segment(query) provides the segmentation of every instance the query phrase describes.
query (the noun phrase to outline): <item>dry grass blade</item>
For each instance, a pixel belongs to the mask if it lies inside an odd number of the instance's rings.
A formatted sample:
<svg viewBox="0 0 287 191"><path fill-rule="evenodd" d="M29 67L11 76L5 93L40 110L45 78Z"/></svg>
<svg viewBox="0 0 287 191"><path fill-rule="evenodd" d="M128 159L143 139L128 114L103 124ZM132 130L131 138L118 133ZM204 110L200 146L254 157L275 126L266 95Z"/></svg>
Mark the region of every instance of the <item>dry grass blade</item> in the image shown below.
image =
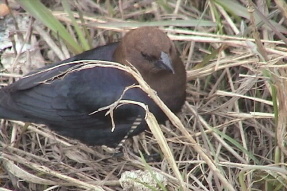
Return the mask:
<svg viewBox="0 0 287 191"><path fill-rule="evenodd" d="M16 158L16 159L12 157L5 154L3 154L4 164L7 169L8 170L16 176L26 181L35 183L40 184L49 184L54 185L56 184L73 186L71 185L78 185L83 188L86 189L90 189L98 191L102 191L103 190L101 187L83 182L71 177L58 172L46 167L46 166L35 164L37 163L32 163L28 161L21 157ZM56 182L46 180L36 177L38 176L33 176L33 175L26 172L14 165L12 161L14 161L24 165L35 170L40 173L44 173L50 175L50 176L54 176L60 179L62 181Z"/></svg>

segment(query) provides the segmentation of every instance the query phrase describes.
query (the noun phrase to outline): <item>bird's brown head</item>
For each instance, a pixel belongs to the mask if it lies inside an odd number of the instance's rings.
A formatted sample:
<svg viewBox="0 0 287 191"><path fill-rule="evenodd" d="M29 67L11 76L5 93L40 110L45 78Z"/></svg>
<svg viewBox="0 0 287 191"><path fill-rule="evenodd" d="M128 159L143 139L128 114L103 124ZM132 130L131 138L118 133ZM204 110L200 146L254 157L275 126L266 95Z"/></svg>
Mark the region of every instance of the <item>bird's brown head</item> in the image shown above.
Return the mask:
<svg viewBox="0 0 287 191"><path fill-rule="evenodd" d="M172 100L173 96L170 96L171 92L176 97L180 97L184 100L185 98L186 74L183 63L179 57L175 47L173 43L165 33L156 27L141 27L130 31L125 35L117 48L114 55L115 61L125 65L129 65L132 64L142 75L144 79L158 94L164 102L168 105L169 100Z"/></svg>
<svg viewBox="0 0 287 191"><path fill-rule="evenodd" d="M172 60L176 55L176 51L173 44L164 32L154 27L143 27L132 30L125 35L116 51L116 61L127 65L130 63L137 68L140 72L144 71L153 73L164 72L175 73L174 68Z"/></svg>

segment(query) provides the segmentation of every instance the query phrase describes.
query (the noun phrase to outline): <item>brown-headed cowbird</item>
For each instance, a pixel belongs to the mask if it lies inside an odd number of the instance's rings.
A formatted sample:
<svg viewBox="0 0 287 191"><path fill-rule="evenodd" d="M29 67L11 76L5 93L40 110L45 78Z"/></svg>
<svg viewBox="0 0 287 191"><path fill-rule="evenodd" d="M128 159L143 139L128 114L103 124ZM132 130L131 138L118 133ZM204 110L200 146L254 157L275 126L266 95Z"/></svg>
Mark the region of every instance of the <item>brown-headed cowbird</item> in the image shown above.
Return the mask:
<svg viewBox="0 0 287 191"><path fill-rule="evenodd" d="M133 76L126 72L115 68L105 67L95 67L77 70L78 65L83 65L73 61L88 60L95 60L112 61L127 65L130 63L140 72L146 82L154 89L165 104L174 112L178 112L181 108L185 100L186 92L186 72L183 64L178 55L174 45L164 32L154 27L143 27L129 31L120 42L110 44L90 50L50 66L37 70L38 72L30 73L14 83L0 89L0 118L25 121L45 124L61 135L77 139L89 145L106 145L114 148L125 137L129 137L138 134L146 129L147 125L144 119L145 115L145 110L138 105L130 104L123 105L115 109L113 113L113 119L116 127L112 132L112 127L111 116L106 115L107 110L92 113L103 107L108 106L116 101L121 97L125 100L131 100L144 103L148 105L149 109L155 116L160 123L164 122L167 118L158 106L150 99L148 95L139 88L133 88L129 89L123 94L125 88L137 83ZM134 130L130 131L132 126L137 126Z"/></svg>

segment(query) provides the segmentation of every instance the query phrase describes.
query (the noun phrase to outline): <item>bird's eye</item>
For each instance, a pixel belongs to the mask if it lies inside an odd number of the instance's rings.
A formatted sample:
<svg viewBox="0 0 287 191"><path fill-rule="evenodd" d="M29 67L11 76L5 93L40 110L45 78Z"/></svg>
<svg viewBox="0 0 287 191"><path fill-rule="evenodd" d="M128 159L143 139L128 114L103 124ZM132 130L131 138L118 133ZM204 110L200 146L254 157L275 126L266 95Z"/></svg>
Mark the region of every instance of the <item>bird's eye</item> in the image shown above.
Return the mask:
<svg viewBox="0 0 287 191"><path fill-rule="evenodd" d="M156 57L151 55L149 55L143 52L141 52L141 54L143 57L145 59L150 62L157 60L156 59Z"/></svg>
<svg viewBox="0 0 287 191"><path fill-rule="evenodd" d="M141 52L141 55L146 59L148 59L148 55L143 52Z"/></svg>
<svg viewBox="0 0 287 191"><path fill-rule="evenodd" d="M170 46L169 51L170 56L172 52L172 46Z"/></svg>

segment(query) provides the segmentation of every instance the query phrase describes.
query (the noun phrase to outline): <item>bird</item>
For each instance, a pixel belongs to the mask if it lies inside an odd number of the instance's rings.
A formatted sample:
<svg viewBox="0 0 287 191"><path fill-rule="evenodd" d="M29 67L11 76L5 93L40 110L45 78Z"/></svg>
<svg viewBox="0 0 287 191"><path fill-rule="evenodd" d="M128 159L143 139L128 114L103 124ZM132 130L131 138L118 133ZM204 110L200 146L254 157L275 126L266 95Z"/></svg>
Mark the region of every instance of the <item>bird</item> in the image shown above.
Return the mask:
<svg viewBox="0 0 287 191"><path fill-rule="evenodd" d="M114 110L112 117L107 114L108 109L99 110L115 103L118 99L129 100L144 103L154 115L159 123L164 123L168 118L152 99L140 88L130 88L125 91L126 88L138 84L137 80L127 72L113 67L90 67L79 69L83 66L84 60L96 60L116 62L124 66L132 66L140 73L147 84L152 88L171 111L175 113L180 111L186 99L186 71L184 65L174 44L164 32L156 27L141 27L131 30L119 41L94 48L62 61L40 68L25 75L15 82L0 89L0 119L15 120L43 124L47 125L51 130L63 136L75 139L89 146L104 145L111 147L116 147L124 140L149 129L144 119L146 111L140 106L133 104L124 104Z"/></svg>

